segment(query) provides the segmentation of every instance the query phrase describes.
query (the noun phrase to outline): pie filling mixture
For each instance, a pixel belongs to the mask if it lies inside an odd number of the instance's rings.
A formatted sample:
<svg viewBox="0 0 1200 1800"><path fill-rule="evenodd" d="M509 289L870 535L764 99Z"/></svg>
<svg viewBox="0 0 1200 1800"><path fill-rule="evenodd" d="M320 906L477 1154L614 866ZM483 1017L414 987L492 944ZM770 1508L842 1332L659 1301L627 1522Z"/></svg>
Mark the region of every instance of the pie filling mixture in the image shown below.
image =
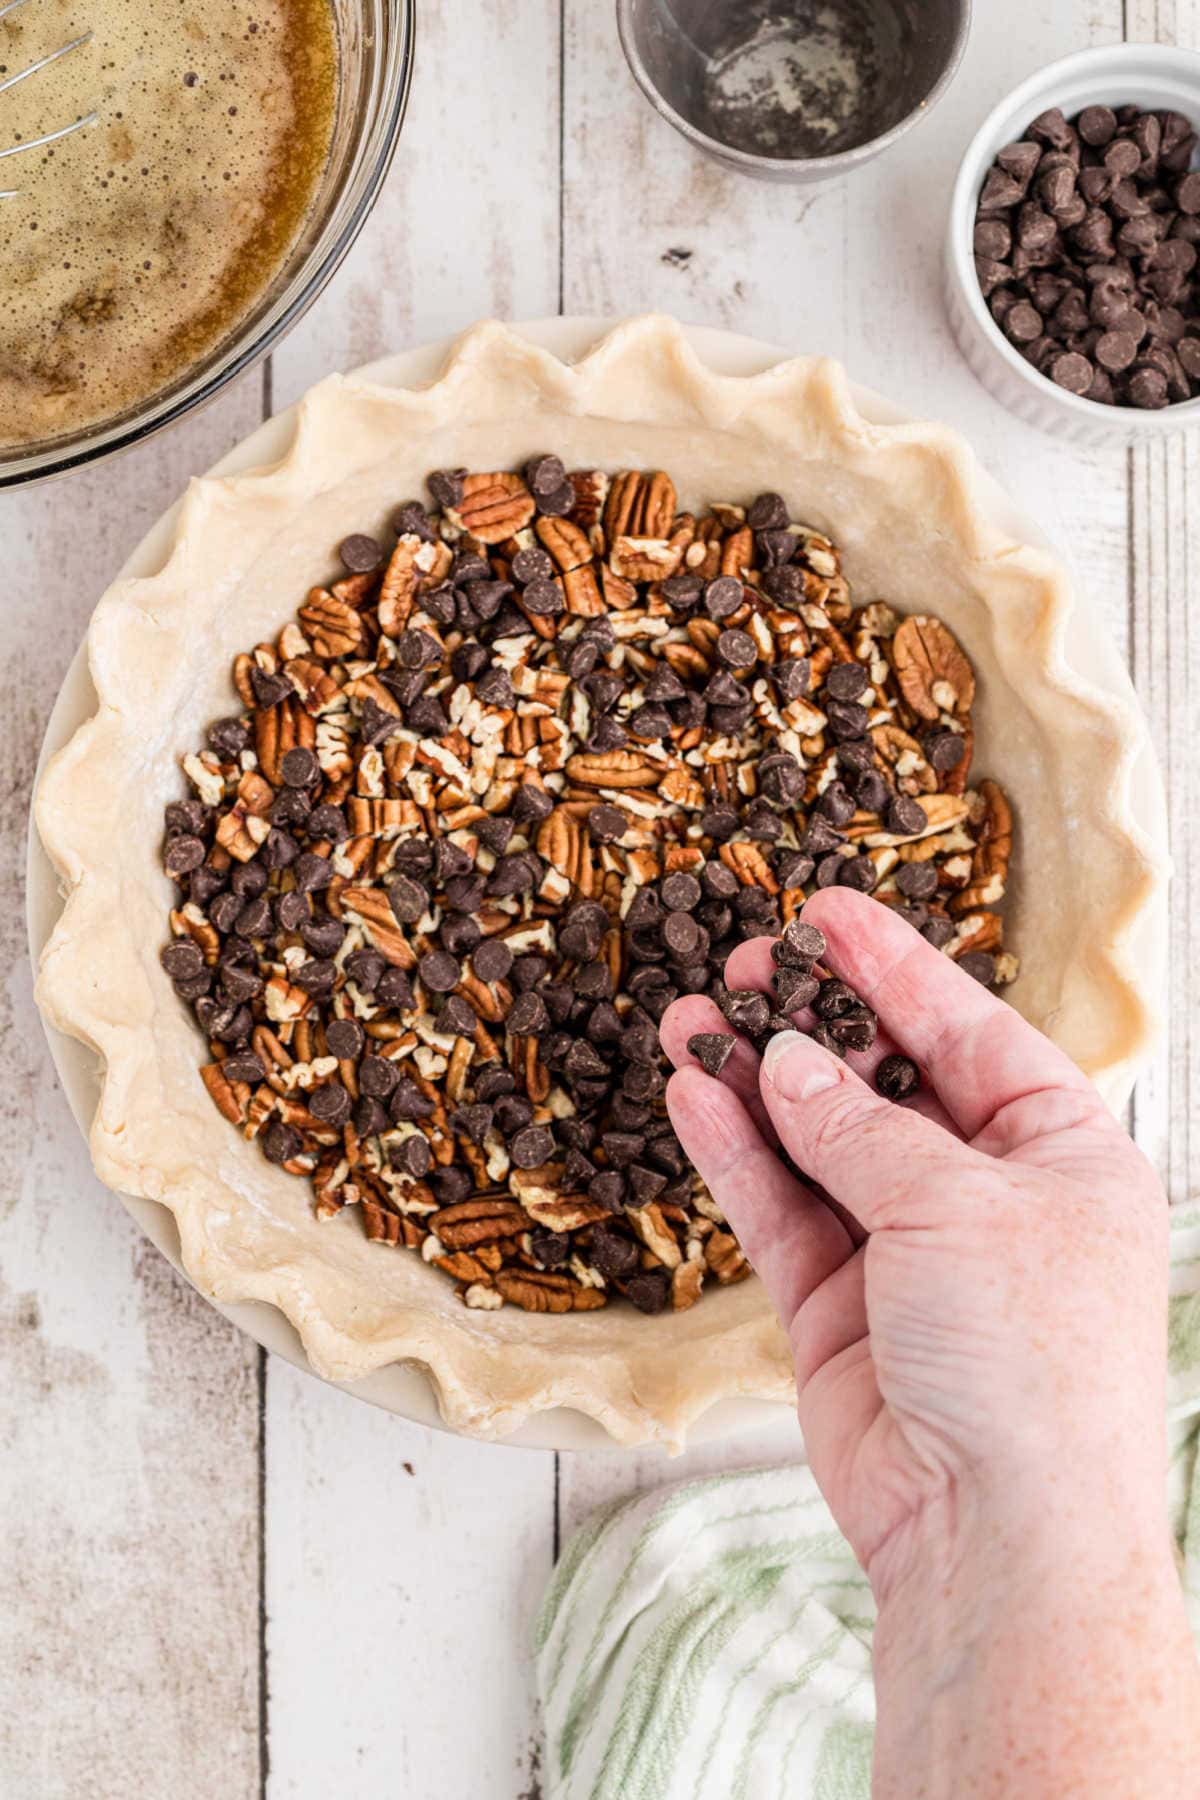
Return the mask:
<svg viewBox="0 0 1200 1800"><path fill-rule="evenodd" d="M0 81L10 84L0 103L0 146L27 147L1 163L0 189L13 190L0 206L0 448L50 438L119 414L170 383L239 325L272 283L308 216L328 155L337 100L338 64L334 15L328 0L63 0L15 8L0 1ZM18 72L89 32L90 40L27 80L15 81ZM94 112L97 122L47 145L41 139Z"/></svg>
<svg viewBox="0 0 1200 1800"><path fill-rule="evenodd" d="M665 472L574 470L543 454L519 472L436 471L427 479L431 503L400 506L389 547L363 534L342 542L340 577L312 590L278 637L235 658L236 707L182 763L194 793L167 806L164 869L179 889L161 962L210 1045L202 1076L214 1104L273 1164L311 1181L321 1219L355 1207L370 1240L417 1251L453 1279L468 1307L590 1311L621 1295L645 1313L691 1307L707 1282L739 1282L749 1265L667 1121L658 1021L678 994L710 994L732 1027L758 1045L810 1005L821 1041L840 1053L872 1044L875 1018L822 963L824 940L797 915L807 893L838 882L875 895L984 983L1003 985L1017 973L998 912L1011 846L1011 811L994 781L971 782L973 669L951 632L933 616L899 616L883 601L853 607L834 544L793 520L777 494L688 514ZM752 935L777 936L775 995L726 991L721 974L731 949ZM919 1077L897 1056L877 1072L880 1090L902 1100ZM718 1073L735 1039L717 1032L692 1039L692 1053Z"/></svg>

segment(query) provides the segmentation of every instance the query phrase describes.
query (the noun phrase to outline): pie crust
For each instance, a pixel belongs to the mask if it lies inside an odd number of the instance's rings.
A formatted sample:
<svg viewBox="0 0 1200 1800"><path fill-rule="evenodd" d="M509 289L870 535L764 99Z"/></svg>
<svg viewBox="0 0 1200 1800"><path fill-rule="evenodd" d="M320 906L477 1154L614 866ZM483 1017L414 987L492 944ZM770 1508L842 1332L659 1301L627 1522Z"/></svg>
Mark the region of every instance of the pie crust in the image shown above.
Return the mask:
<svg viewBox="0 0 1200 1800"><path fill-rule="evenodd" d="M103 1062L101 1096L89 1139L97 1173L111 1188L164 1203L177 1218L183 1264L200 1289L220 1301L262 1300L278 1306L295 1327L318 1374L343 1382L404 1358L427 1370L447 1426L484 1437L504 1435L544 1408L574 1406L623 1442L682 1444L689 1422L726 1396L786 1399L792 1386L787 1344L756 1281L712 1293L699 1308L647 1317L622 1307L560 1316L467 1310L438 1270L368 1242L352 1219L317 1220L307 1186L272 1167L217 1114L198 1076L203 1047L157 958L171 889L160 864L162 806L182 792L178 760L228 706L233 651L276 632L346 530L372 530L438 466L511 467L546 449L575 466L670 468L685 507L778 489L793 514L835 540L856 602L882 597L901 611L934 611L956 633L977 670L977 757L1012 797L1020 833L1007 916L1022 972L1006 997L1102 1082L1143 1054L1153 1026L1136 963L1136 930L1165 878L1164 859L1131 814L1128 777L1146 738L1135 708L1081 680L1065 663L1061 641L1074 598L1065 570L1047 553L1013 541L993 522L973 455L955 434L937 424L870 424L857 409L840 364L802 357L749 377L720 376L704 366L674 322L649 316L620 325L571 366L496 322L469 330L431 386L396 390L333 375L305 397L288 454L270 468L193 482L179 513L169 557L156 575L117 582L96 607L87 642L99 709L46 768L36 799L37 828L66 889L65 909L43 955L37 996L47 1023L93 1047Z"/></svg>

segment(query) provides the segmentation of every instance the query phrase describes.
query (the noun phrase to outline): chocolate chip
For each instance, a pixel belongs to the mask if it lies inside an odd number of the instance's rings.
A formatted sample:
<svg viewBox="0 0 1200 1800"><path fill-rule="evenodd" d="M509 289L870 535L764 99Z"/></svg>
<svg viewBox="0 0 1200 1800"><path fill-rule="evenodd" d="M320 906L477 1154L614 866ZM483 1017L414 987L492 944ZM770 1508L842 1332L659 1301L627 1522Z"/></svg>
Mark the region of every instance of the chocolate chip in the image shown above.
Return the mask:
<svg viewBox="0 0 1200 1800"><path fill-rule="evenodd" d="M712 1033L704 1033L691 1036L687 1042L688 1053L695 1058L707 1075L718 1079L736 1044L736 1038L731 1035ZM659 1188L666 1183L660 1181Z"/></svg>
<svg viewBox="0 0 1200 1800"><path fill-rule="evenodd" d="M870 685L867 670L856 662L834 663L826 674L825 690L832 698L842 701L857 701Z"/></svg>
<svg viewBox="0 0 1200 1800"><path fill-rule="evenodd" d="M477 1030L478 1019L470 1003L461 996L452 993L444 1002L436 1016L435 1029L443 1035L467 1038L472 1038Z"/></svg>
<svg viewBox="0 0 1200 1800"><path fill-rule="evenodd" d="M240 1051L228 1055L222 1063L222 1071L228 1080L256 1085L265 1078L266 1070L262 1060L253 1051Z"/></svg>
<svg viewBox="0 0 1200 1800"><path fill-rule="evenodd" d="M406 972L396 967L389 967L384 970L375 988L375 997L379 1004L399 1010L412 1010L414 999L410 978Z"/></svg>
<svg viewBox="0 0 1200 1800"><path fill-rule="evenodd" d="M513 957L511 952L502 940L490 938L479 944L472 954L472 968L479 980L489 984L506 979L512 967Z"/></svg>
<svg viewBox="0 0 1200 1800"><path fill-rule="evenodd" d="M404 1076L399 1080L392 1091L389 1106L389 1116L394 1123L413 1123L433 1116L435 1109L434 1102L425 1095L411 1078Z"/></svg>
<svg viewBox="0 0 1200 1800"><path fill-rule="evenodd" d="M288 676L280 672L269 672L254 664L250 671L251 685L258 707L268 709L278 705L293 694L293 684Z"/></svg>
<svg viewBox="0 0 1200 1800"><path fill-rule="evenodd" d="M1169 403L1167 378L1159 369L1145 365L1136 366L1129 379L1128 394L1130 404L1142 409L1151 410L1161 409Z"/></svg>
<svg viewBox="0 0 1200 1800"><path fill-rule="evenodd" d="M880 1094L895 1103L911 1097L920 1087L920 1073L916 1064L909 1058L900 1054L892 1054L882 1059L875 1072L875 1085Z"/></svg>
<svg viewBox="0 0 1200 1800"><path fill-rule="evenodd" d="M536 1228L530 1235L530 1250L536 1262L543 1268L552 1270L565 1266L571 1251L571 1239L568 1233ZM593 1237L593 1261L595 1257L595 1241Z"/></svg>
<svg viewBox="0 0 1200 1800"><path fill-rule="evenodd" d="M826 714L830 729L836 740L859 740L865 735L870 722L870 716L866 708L857 703L833 700L826 705Z"/></svg>
<svg viewBox="0 0 1200 1800"><path fill-rule="evenodd" d="M699 904L702 896L701 884L694 874L683 871L677 871L665 877L661 885L661 895L664 906L670 910L690 912Z"/></svg>
<svg viewBox="0 0 1200 1800"><path fill-rule="evenodd" d="M624 1290L626 1296L639 1311L649 1315L656 1315L665 1309L669 1296L669 1278L659 1270L638 1272L627 1280Z"/></svg>
<svg viewBox="0 0 1200 1800"><path fill-rule="evenodd" d="M958 958L958 967L984 985L989 985L994 981L996 969L995 958L987 952L974 951L966 953Z"/></svg>
<svg viewBox="0 0 1200 1800"><path fill-rule="evenodd" d="M1049 364L1048 373L1054 382L1066 390L1077 395L1086 395L1091 387L1094 371L1092 365L1085 356L1075 352L1068 352L1054 358Z"/></svg>
<svg viewBox="0 0 1200 1800"><path fill-rule="evenodd" d="M785 703L809 694L811 682L811 664L807 657L784 659L773 667L771 673L780 697Z"/></svg>
<svg viewBox="0 0 1200 1800"><path fill-rule="evenodd" d="M545 1126L530 1125L517 1133L508 1145L510 1158L516 1168L526 1170L541 1166L551 1157L554 1146L552 1134Z"/></svg>
<svg viewBox="0 0 1200 1800"><path fill-rule="evenodd" d="M419 1181L429 1172L433 1160L430 1146L424 1135L417 1130L389 1149L389 1159L393 1167L400 1173Z"/></svg>
<svg viewBox="0 0 1200 1800"><path fill-rule="evenodd" d="M716 643L716 655L721 662L733 670L750 668L757 660L758 654L755 642L748 632L735 628L722 631Z"/></svg>
<svg viewBox="0 0 1200 1800"><path fill-rule="evenodd" d="M1076 128L1083 141L1091 147L1101 148L1108 144L1115 135L1117 128L1116 115L1110 107L1103 105L1092 105L1083 109L1076 122Z"/></svg>
<svg viewBox="0 0 1200 1800"><path fill-rule="evenodd" d="M718 576L709 582L704 590L704 608L710 618L720 620L736 612L744 604L744 590L741 582L734 576Z"/></svg>
<svg viewBox="0 0 1200 1800"><path fill-rule="evenodd" d="M430 1179L430 1184L440 1204L446 1206L459 1203L471 1194L473 1185L470 1174L465 1169L455 1166L435 1170Z"/></svg>
<svg viewBox="0 0 1200 1800"><path fill-rule="evenodd" d="M492 1127L494 1114L491 1105L477 1103L460 1107L449 1115L449 1123L453 1131L475 1145L482 1145Z"/></svg>
<svg viewBox="0 0 1200 1800"><path fill-rule="evenodd" d="M898 794L893 797L888 807L885 820L887 831L893 835L911 837L916 836L925 831L929 822L924 810L916 800L907 795Z"/></svg>
<svg viewBox="0 0 1200 1800"><path fill-rule="evenodd" d="M298 1155L302 1147L302 1140L299 1133L292 1128L278 1121L268 1126L259 1140L266 1161L280 1166Z"/></svg>
<svg viewBox="0 0 1200 1800"><path fill-rule="evenodd" d="M622 1233L601 1225L593 1229L591 1252L591 1259L598 1271L608 1280L623 1281L634 1275L640 1264L640 1248L633 1240ZM601 1199L600 1204L608 1204Z"/></svg>
<svg viewBox="0 0 1200 1800"><path fill-rule="evenodd" d="M924 862L900 863L895 874L895 883L898 890L909 899L924 901L931 898L938 888L938 877L935 865L930 861Z"/></svg>
<svg viewBox="0 0 1200 1800"><path fill-rule="evenodd" d="M861 1004L829 1023L828 1029L835 1042L844 1050L865 1051L871 1047L877 1035L877 1020L871 1010Z"/></svg>
<svg viewBox="0 0 1200 1800"><path fill-rule="evenodd" d="M445 951L433 951L422 956L418 963L418 972L426 988L434 993L448 993L456 987L461 978L461 969L457 959Z"/></svg>
<svg viewBox="0 0 1200 1800"><path fill-rule="evenodd" d="M626 1188L624 1177L615 1170L604 1170L589 1182L587 1190L589 1199L608 1208L615 1213L622 1209Z"/></svg>
<svg viewBox="0 0 1200 1800"><path fill-rule="evenodd" d="M628 1207L636 1209L650 1204L660 1196L667 1183L666 1173L648 1168L639 1163L633 1163L628 1170L626 1202ZM735 1040L729 1039L731 1045Z"/></svg>
<svg viewBox="0 0 1200 1800"><path fill-rule="evenodd" d="M394 916L400 924L416 924L428 911L430 904L430 894L423 884L403 874L393 876L385 891Z"/></svg>
<svg viewBox="0 0 1200 1800"><path fill-rule="evenodd" d="M770 1004L765 994L755 990L731 990L721 997L718 1003L725 1018L735 1029L754 1037L764 1030L770 1013Z"/></svg>
<svg viewBox="0 0 1200 1800"><path fill-rule="evenodd" d="M818 810L838 831L851 820L856 810L856 804L842 782L835 780L823 792L817 802Z"/></svg>
<svg viewBox="0 0 1200 1800"><path fill-rule="evenodd" d="M169 838L163 854L163 866L167 874L178 879L199 868L204 861L207 853L206 846L201 838L182 834Z"/></svg>
<svg viewBox="0 0 1200 1800"><path fill-rule="evenodd" d="M791 1013L811 1005L819 990L820 980L802 969L783 966L776 970L773 980L777 1008L782 1013Z"/></svg>
<svg viewBox="0 0 1200 1800"><path fill-rule="evenodd" d="M725 842L732 838L738 828L739 820L736 811L730 807L718 806L704 809L700 815L700 826L703 833L718 842Z"/></svg>
<svg viewBox="0 0 1200 1800"><path fill-rule="evenodd" d="M938 949L945 946L954 936L953 922L941 915L933 915L921 928L921 935Z"/></svg>
<svg viewBox="0 0 1200 1800"><path fill-rule="evenodd" d="M536 990L529 990L520 996L514 1003L505 1021L507 1029L515 1035L526 1036L539 1036L550 1029L550 1016L545 1003Z"/></svg>
<svg viewBox="0 0 1200 1800"><path fill-rule="evenodd" d="M312 1116L329 1125L339 1127L349 1118L352 1105L351 1096L341 1082L331 1081L314 1090L309 1099L308 1105Z"/></svg>
<svg viewBox="0 0 1200 1800"><path fill-rule="evenodd" d="M357 533L346 537L339 546L338 553L344 567L350 574L371 573L379 567L383 559L381 547L375 539L365 534Z"/></svg>
<svg viewBox="0 0 1200 1800"><path fill-rule="evenodd" d="M842 1016L858 1003L857 998L848 985L839 979L832 978L822 982L817 995L812 1003L813 1010L822 1021L828 1022Z"/></svg>
<svg viewBox="0 0 1200 1800"><path fill-rule="evenodd" d="M343 1060L355 1060L361 1055L366 1042L364 1029L357 1020L347 1018L334 1020L327 1024L325 1033L329 1054Z"/></svg>
<svg viewBox="0 0 1200 1800"><path fill-rule="evenodd" d="M184 938L175 940L163 948L160 954L160 963L173 981L186 981L200 975L205 966L204 956L198 944L190 939Z"/></svg>

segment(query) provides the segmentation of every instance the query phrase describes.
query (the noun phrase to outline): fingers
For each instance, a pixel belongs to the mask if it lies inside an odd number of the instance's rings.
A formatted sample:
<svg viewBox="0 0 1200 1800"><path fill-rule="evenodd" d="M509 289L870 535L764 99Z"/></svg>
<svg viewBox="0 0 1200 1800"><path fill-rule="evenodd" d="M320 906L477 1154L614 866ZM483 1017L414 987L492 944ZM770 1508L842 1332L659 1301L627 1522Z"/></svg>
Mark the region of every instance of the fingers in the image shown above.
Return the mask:
<svg viewBox="0 0 1200 1800"><path fill-rule="evenodd" d="M865 1248L860 1248L807 1297L793 1319L790 1334L798 1388L802 1391L811 1376L841 1353L868 1335L868 1320L865 1293Z"/></svg>
<svg viewBox="0 0 1200 1800"><path fill-rule="evenodd" d="M929 1202L953 1196L967 1183L995 1165L930 1121L879 1096L842 1061L801 1033L782 1032L770 1042L763 1059L761 1085L764 1102L782 1142L804 1175L825 1189L872 1232L889 1226L917 1224L928 1214Z"/></svg>
<svg viewBox="0 0 1200 1800"><path fill-rule="evenodd" d="M673 1003L664 1015L660 1025L660 1042L676 1069L694 1065L696 1061L687 1050L688 1039L694 1035L708 1033L731 1035L731 1028L713 1002L705 996L687 996ZM760 1058L747 1040L736 1036L735 1046L721 1074L721 1084L731 1090L743 1103L765 1141L774 1149L779 1144L762 1100L759 1085Z"/></svg>
<svg viewBox="0 0 1200 1800"><path fill-rule="evenodd" d="M763 937L746 940L731 953L723 976L728 988L755 989L769 993L776 966L771 956L772 939ZM873 1081L875 1072L884 1058L897 1052L902 1047L881 1024L875 1041L867 1052L850 1051L847 1056L848 1065L868 1081ZM944 1129L959 1134L957 1125L935 1094L925 1087L906 1103L907 1108L932 1119ZM813 1015L807 1010L792 1015L803 1029L808 1029L813 1021ZM807 907L803 916L809 916Z"/></svg>
<svg viewBox="0 0 1200 1800"><path fill-rule="evenodd" d="M833 1214L785 1169L775 1153L763 1140L746 1108L734 1093L693 1065L677 1072L668 1083L667 1102L671 1122L685 1150L736 1233L742 1247L762 1281L786 1329L807 1297L853 1253L850 1238Z"/></svg>
<svg viewBox="0 0 1200 1800"><path fill-rule="evenodd" d="M965 973L889 908L847 888L818 892L804 907L804 918L826 934L830 963L878 1015L881 1023L927 1073L942 1104L966 1136L972 1139L1002 1111L1030 1095L1050 1088L1093 1094L1094 1090L1077 1066L1006 1004Z"/></svg>

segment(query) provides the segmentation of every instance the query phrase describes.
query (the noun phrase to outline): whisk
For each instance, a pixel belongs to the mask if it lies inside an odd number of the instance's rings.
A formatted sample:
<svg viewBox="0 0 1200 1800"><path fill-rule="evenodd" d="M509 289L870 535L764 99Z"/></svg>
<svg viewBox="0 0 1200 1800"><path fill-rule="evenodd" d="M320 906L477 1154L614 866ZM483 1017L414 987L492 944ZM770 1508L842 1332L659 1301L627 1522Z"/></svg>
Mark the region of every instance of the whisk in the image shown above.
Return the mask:
<svg viewBox="0 0 1200 1800"><path fill-rule="evenodd" d="M89 43L94 34L89 30L67 43L39 58L21 70L0 80L0 95ZM96 122L99 115L94 111L55 130L0 150L0 161L57 142ZM8 0L0 6L1 23L28 0ZM0 199L17 197L18 189L0 189Z"/></svg>

